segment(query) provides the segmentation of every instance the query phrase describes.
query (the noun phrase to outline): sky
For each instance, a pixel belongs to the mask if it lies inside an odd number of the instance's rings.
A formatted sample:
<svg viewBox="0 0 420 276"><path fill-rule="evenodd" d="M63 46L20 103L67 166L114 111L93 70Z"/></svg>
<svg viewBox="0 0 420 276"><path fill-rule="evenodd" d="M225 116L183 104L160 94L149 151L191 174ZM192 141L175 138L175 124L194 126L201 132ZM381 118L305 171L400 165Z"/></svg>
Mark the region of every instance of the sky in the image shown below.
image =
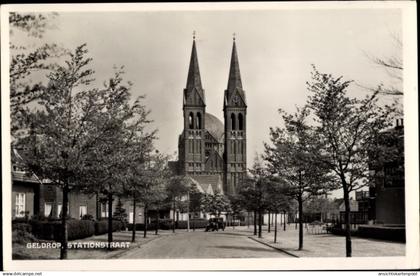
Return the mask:
<svg viewBox="0 0 420 276"><path fill-rule="evenodd" d="M243 87L247 98L247 162L250 167L256 155L263 152L263 142L269 141L269 127L283 125L277 110L281 108L289 112L295 111L295 107L304 105L309 93L306 89L306 82L310 80L311 64L315 64L320 72L333 74L355 82L349 89L350 94L359 97L368 92L359 86L374 87L381 83L389 84L391 80L387 72L373 63L367 56L387 57L401 54L393 41L392 35L401 35L401 14L399 9L361 9L230 10L195 11L91 12L60 12L54 21L56 27L46 32L41 42L53 42L71 50L85 42L93 60L91 64L96 73L96 80L101 83L113 75L113 66L124 66L126 73L124 79L133 83L132 96L146 95L145 103L150 110L154 128L158 129L157 149L161 152L174 155L177 150L178 136L183 128L182 105L182 94L186 83L192 44L192 32L196 32L197 50L202 82L206 94L207 112L223 119L223 94L227 84L232 44L232 34L236 33L236 41Z"/></svg>

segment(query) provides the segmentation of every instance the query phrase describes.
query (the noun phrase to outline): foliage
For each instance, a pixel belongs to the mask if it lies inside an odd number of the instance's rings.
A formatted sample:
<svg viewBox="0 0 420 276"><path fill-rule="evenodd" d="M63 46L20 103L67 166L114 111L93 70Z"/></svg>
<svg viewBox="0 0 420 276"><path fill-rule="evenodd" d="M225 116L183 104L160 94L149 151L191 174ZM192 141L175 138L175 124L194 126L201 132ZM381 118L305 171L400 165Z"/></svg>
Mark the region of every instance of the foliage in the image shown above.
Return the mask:
<svg viewBox="0 0 420 276"><path fill-rule="evenodd" d="M346 95L346 90L352 81L343 81L341 77L336 78L329 74L322 74L313 66L312 81L307 83L308 89L311 93L308 102L308 106L315 116L314 120L316 125L316 141L319 148L319 157L318 162L326 166L339 184L339 188L343 190L345 207L346 241L346 256L351 257L350 208L349 193L369 184L369 167L371 152L379 152L380 148L377 142L382 132L391 125L390 117L395 113L395 107L386 106L382 107L378 105L378 91L361 99L351 98Z"/></svg>
<svg viewBox="0 0 420 276"><path fill-rule="evenodd" d="M47 90L46 85L40 79L39 72L43 71L48 72L54 69L57 65L52 59L63 55L66 52L55 44L46 44L36 47L20 44L16 44L14 36L17 31L21 32L25 37L33 37L37 39L41 39L46 30L52 27L54 19L57 15L53 13L47 14L24 13L10 12L9 19L11 40L10 47L11 54L9 71L10 77L10 89L11 127L12 135L18 136L23 135L18 131L22 131L28 127L28 117L30 113L28 105L41 97Z"/></svg>
<svg viewBox="0 0 420 276"><path fill-rule="evenodd" d="M390 106L381 107L377 104L378 98L378 93L370 95L363 99L349 98L346 94L346 90L352 81L341 81L342 77L336 78L327 74L320 74L314 66L314 71L312 75L313 80L310 84L308 81L308 89L312 94L309 99L308 104L309 108L314 112L316 125L316 135L320 153L318 161L325 165L335 176L340 186L348 192L359 189L364 186L368 185L369 163L369 151L377 149L377 142L381 132L392 125L390 118L395 110Z"/></svg>
<svg viewBox="0 0 420 276"><path fill-rule="evenodd" d="M104 220L99 220L101 221L95 221L94 224L94 234L97 235L101 235L107 233L108 233L109 228L108 227L108 221ZM112 223L112 230L113 232L122 230L123 228L123 224L121 221L117 220L113 220Z"/></svg>
<svg viewBox="0 0 420 276"><path fill-rule="evenodd" d="M216 194L204 194L202 198L202 210L203 210L208 213L217 217L220 217L221 213L224 212L228 212L230 209L230 203L228 198L224 195L218 192L214 193Z"/></svg>
<svg viewBox="0 0 420 276"><path fill-rule="evenodd" d="M32 221L31 220L32 232L34 236L40 239L60 241L62 240L61 227L61 223L57 221L53 222L49 221L34 221L36 220ZM72 219L67 221L68 235L68 240L72 240L79 239L92 236L95 233L94 222L89 220L78 220Z"/></svg>
<svg viewBox="0 0 420 276"><path fill-rule="evenodd" d="M122 203L121 198L118 198L118 200L113 216L114 219L122 222L123 226L124 229L126 227L124 226L128 223L127 219L128 215L127 214L126 209L123 208L123 204Z"/></svg>
<svg viewBox="0 0 420 276"><path fill-rule="evenodd" d="M309 113L308 108L298 109L296 113L290 115L280 109L285 126L284 128L270 128L270 136L271 144L265 144L265 155L264 157L268 164L268 170L282 182L282 192L290 197L303 202L315 195L322 194L329 190L334 188L334 184L328 174L328 168L323 164L319 162L319 147L315 142L315 134L312 128L306 123Z"/></svg>

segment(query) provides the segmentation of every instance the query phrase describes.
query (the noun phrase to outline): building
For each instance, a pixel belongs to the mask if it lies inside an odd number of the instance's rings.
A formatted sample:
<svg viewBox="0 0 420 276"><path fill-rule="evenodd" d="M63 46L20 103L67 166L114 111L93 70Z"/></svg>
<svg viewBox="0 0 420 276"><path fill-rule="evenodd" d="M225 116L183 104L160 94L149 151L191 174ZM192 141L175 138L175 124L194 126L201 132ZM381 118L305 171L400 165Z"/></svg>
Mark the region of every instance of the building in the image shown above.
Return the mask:
<svg viewBox="0 0 420 276"><path fill-rule="evenodd" d="M197 53L196 43L194 37L186 87L183 92L183 108L184 128L178 139L178 160L172 164L177 174L190 176L201 186L201 190L207 191L211 185L212 192L217 191L226 194L232 194L236 193L238 185L244 178L246 174L246 119L247 105L240 74L236 44L234 38L233 43L229 75L227 88L224 92L224 99L223 110L224 124L215 116L206 112L206 103L205 92L202 85Z"/></svg>
<svg viewBox="0 0 420 276"><path fill-rule="evenodd" d="M384 132L380 136L378 142L382 150L371 158L370 171L373 180L371 189L372 197L374 197L374 204L375 224L381 224L391 226L405 226L405 189L404 166L404 130L403 119L397 119L395 127Z"/></svg>

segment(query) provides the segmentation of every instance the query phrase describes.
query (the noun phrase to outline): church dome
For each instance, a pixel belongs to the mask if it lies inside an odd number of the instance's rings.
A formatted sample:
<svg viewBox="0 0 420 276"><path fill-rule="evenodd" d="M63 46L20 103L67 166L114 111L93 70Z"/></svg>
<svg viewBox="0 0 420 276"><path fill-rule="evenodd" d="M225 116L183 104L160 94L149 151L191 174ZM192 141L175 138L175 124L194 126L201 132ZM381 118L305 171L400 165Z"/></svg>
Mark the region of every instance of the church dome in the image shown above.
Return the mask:
<svg viewBox="0 0 420 276"><path fill-rule="evenodd" d="M223 137L224 133L224 126L223 124L218 118L211 114L207 113L205 113L205 127L208 132L215 138L220 142L222 142Z"/></svg>

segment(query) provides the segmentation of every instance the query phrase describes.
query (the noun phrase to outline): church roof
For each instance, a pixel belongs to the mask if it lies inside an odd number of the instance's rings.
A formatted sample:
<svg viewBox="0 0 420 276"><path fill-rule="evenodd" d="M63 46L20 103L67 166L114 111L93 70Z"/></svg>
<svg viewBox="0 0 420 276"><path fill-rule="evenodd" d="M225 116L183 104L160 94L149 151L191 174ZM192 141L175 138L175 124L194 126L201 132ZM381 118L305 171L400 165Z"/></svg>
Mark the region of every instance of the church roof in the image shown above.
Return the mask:
<svg viewBox="0 0 420 276"><path fill-rule="evenodd" d="M211 190L214 192L219 191L219 192L223 192L222 187L221 188L222 182L220 176L221 175L191 175L190 177L192 178L199 183L201 187L205 192L209 190L209 185L211 186Z"/></svg>
<svg viewBox="0 0 420 276"><path fill-rule="evenodd" d="M223 124L218 118L211 114L207 113L205 113L205 127L208 132L217 140L219 141L219 142L223 140L224 130L224 126Z"/></svg>

